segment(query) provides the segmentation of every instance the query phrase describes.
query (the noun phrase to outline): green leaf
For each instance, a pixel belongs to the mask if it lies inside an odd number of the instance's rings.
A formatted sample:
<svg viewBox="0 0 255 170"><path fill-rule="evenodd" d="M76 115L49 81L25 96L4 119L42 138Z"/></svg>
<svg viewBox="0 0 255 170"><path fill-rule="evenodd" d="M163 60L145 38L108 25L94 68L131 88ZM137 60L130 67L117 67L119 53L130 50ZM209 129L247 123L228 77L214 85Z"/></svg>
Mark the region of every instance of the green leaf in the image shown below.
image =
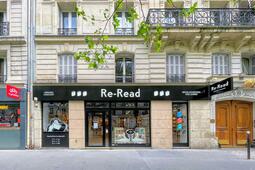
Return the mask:
<svg viewBox="0 0 255 170"><path fill-rule="evenodd" d="M167 0L167 4L170 6L174 5L173 4L173 0Z"/></svg>
<svg viewBox="0 0 255 170"><path fill-rule="evenodd" d="M127 18L128 22L132 23L133 21L134 23L134 20L138 19L139 15L138 17L138 14L134 8L132 7L133 8L129 8L128 13L128 17Z"/></svg>
<svg viewBox="0 0 255 170"><path fill-rule="evenodd" d="M194 13L195 13L195 12L197 9L198 4L196 1L190 8L186 9L182 9L182 15L186 17L188 17Z"/></svg>
<svg viewBox="0 0 255 170"><path fill-rule="evenodd" d="M85 37L85 41L88 45L88 48L91 49L93 49L95 44L92 38L93 37L87 36Z"/></svg>
<svg viewBox="0 0 255 170"><path fill-rule="evenodd" d="M109 36L105 35L104 34L101 38L102 41L105 41L109 39Z"/></svg>
<svg viewBox="0 0 255 170"><path fill-rule="evenodd" d="M112 23L114 27L114 31L115 30L120 26L120 19L119 21L118 16L116 12L113 16L113 23Z"/></svg>

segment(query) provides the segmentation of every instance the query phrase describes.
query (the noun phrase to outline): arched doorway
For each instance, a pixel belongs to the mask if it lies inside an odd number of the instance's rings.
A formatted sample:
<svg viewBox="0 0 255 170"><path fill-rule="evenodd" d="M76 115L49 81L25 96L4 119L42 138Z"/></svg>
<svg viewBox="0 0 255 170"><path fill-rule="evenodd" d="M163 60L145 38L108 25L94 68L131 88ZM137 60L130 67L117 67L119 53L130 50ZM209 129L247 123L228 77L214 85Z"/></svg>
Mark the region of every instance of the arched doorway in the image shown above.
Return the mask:
<svg viewBox="0 0 255 170"><path fill-rule="evenodd" d="M233 147L244 146L246 143L246 132L249 130L251 133L251 140L254 138L252 137L253 131L253 119L252 106L252 102L243 101L235 100L226 100L228 101L224 101L216 102L216 135L218 139L219 144L223 147Z"/></svg>

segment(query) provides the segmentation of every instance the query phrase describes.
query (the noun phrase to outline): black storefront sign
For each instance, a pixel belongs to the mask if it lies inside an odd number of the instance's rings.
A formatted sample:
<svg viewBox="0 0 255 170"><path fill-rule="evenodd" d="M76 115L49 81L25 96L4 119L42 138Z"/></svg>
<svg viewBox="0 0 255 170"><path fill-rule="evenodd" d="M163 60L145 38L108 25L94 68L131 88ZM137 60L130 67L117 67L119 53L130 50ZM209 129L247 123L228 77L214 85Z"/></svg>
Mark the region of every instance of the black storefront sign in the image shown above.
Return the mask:
<svg viewBox="0 0 255 170"><path fill-rule="evenodd" d="M214 95L222 93L233 90L233 77L229 77L231 78L228 78L214 84L210 85L210 94L211 96Z"/></svg>
<svg viewBox="0 0 255 170"><path fill-rule="evenodd" d="M166 100L210 100L210 96L208 94L208 86L171 86L166 86L33 86L34 92L34 97L36 97L41 101L51 101L74 100L100 101L110 101L108 100L117 101L121 101L125 100L129 101L134 100Z"/></svg>
<svg viewBox="0 0 255 170"><path fill-rule="evenodd" d="M45 147L69 147L69 133L67 132L43 132L42 135L42 146Z"/></svg>

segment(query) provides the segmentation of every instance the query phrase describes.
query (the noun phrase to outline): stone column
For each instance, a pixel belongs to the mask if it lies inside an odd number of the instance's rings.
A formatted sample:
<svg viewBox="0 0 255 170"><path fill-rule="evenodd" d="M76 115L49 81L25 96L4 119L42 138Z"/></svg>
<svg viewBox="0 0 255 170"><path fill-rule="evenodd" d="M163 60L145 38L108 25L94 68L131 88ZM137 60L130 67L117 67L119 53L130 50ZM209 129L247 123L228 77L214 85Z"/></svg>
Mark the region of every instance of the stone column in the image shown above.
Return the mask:
<svg viewBox="0 0 255 170"><path fill-rule="evenodd" d="M33 124L34 122L33 131L33 135L34 133L33 137L34 141L33 139L34 148L38 148L37 149L42 147L42 129L43 131L42 126L42 113L41 102L33 102L32 107L33 105Z"/></svg>
<svg viewBox="0 0 255 170"><path fill-rule="evenodd" d="M190 101L189 104L189 135L190 147L193 148L207 149L210 148L217 148L218 146L217 142L211 132L210 121L211 113L210 115L211 109L211 101L203 100L204 101L198 100L194 101Z"/></svg>
<svg viewBox="0 0 255 170"><path fill-rule="evenodd" d="M84 148L85 146L85 113L84 108L85 110L84 101L69 101L69 148L76 149Z"/></svg>
<svg viewBox="0 0 255 170"><path fill-rule="evenodd" d="M151 140L152 148L158 148L162 149L167 148L172 148L172 105L171 101L151 101Z"/></svg>

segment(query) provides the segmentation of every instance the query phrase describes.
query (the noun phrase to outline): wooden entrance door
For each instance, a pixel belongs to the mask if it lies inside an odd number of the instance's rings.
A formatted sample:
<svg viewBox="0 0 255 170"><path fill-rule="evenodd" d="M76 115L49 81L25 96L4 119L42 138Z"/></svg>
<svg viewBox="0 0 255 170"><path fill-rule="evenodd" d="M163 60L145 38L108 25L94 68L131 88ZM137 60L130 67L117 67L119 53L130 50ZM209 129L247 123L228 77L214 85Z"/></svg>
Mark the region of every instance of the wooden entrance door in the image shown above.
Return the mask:
<svg viewBox="0 0 255 170"><path fill-rule="evenodd" d="M246 131L248 130L252 133L252 103L248 102L240 101L222 101L224 102L220 102L216 103L216 135L219 139L219 143L224 146L241 146L245 144L246 144ZM252 140L252 136L251 134L251 138Z"/></svg>

